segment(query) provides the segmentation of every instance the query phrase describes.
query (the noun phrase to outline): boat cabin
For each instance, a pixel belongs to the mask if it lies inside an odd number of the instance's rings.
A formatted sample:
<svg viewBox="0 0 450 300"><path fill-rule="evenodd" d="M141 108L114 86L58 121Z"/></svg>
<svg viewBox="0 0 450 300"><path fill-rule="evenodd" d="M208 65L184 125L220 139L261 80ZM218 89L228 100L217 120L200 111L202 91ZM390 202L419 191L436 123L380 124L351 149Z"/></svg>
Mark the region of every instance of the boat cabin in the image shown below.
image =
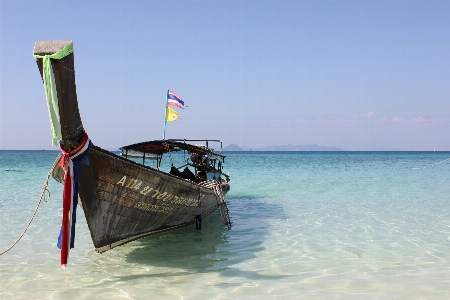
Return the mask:
<svg viewBox="0 0 450 300"><path fill-rule="evenodd" d="M142 164L145 164L146 160L155 160L157 169L161 169L161 163L163 155L168 155L171 162L171 168L169 172L172 175L198 183L215 180L220 182L222 174L229 182L229 176L222 173L225 156L222 153L222 143L218 140L180 140L173 139L169 140L158 140L139 143L126 146L120 148L122 157L137 159L142 158ZM178 167L174 165L171 155L171 153L183 151L188 154L185 155L184 164ZM209 148L209 142L216 142L220 143L220 152L215 152L213 148ZM194 145L186 142L204 142L205 145Z"/></svg>

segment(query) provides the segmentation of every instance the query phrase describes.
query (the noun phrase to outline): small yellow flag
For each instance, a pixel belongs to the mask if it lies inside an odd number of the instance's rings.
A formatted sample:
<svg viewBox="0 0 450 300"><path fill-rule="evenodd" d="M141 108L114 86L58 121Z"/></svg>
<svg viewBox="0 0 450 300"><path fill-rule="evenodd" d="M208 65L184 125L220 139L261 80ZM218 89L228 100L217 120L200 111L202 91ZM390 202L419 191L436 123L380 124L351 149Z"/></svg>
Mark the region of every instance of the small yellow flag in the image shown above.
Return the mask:
<svg viewBox="0 0 450 300"><path fill-rule="evenodd" d="M179 114L174 110L171 108L167 106L166 109L166 121L170 122L171 121L175 121L178 117L179 119Z"/></svg>

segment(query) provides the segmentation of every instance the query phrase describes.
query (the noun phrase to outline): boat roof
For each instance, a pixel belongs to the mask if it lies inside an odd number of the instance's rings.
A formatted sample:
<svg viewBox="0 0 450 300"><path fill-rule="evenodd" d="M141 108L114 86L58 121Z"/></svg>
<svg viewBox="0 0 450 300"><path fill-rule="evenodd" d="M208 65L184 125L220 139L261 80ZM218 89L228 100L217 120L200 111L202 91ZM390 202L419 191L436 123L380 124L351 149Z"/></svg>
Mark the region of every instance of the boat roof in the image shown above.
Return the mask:
<svg viewBox="0 0 450 300"><path fill-rule="evenodd" d="M191 153L201 154L199 155L213 154L222 157L226 156L214 152L214 149L201 145L194 145L185 142L221 142L218 140L181 140L171 139L169 140L157 140L138 143L121 147L122 153L129 151L133 151L145 153L158 154L162 154L170 152L179 151L185 150Z"/></svg>

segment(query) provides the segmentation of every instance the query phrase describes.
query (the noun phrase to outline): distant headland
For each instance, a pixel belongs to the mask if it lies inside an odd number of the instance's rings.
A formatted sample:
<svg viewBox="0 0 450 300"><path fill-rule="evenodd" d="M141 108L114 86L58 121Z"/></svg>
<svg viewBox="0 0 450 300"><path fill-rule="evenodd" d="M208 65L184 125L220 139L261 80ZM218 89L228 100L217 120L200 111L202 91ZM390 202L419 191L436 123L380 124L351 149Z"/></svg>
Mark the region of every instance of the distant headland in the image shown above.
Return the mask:
<svg viewBox="0 0 450 300"><path fill-rule="evenodd" d="M235 144L231 144L221 149L224 151L344 151L343 149L332 146L322 146L314 144L312 145L295 145L291 144L278 146L278 145L264 147L256 148L251 148L247 146L239 146Z"/></svg>

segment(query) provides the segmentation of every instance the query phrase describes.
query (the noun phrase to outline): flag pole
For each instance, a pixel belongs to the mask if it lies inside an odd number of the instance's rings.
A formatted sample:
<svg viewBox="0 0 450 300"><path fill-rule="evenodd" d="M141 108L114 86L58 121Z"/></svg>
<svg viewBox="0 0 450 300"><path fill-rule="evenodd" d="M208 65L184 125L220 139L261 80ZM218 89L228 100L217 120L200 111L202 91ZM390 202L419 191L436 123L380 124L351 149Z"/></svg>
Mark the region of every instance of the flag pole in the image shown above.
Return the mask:
<svg viewBox="0 0 450 300"><path fill-rule="evenodd" d="M167 121L167 114L168 98L168 94L169 90L167 90L166 99L165 113L164 118L164 125L163 140L165 140L166 125Z"/></svg>

